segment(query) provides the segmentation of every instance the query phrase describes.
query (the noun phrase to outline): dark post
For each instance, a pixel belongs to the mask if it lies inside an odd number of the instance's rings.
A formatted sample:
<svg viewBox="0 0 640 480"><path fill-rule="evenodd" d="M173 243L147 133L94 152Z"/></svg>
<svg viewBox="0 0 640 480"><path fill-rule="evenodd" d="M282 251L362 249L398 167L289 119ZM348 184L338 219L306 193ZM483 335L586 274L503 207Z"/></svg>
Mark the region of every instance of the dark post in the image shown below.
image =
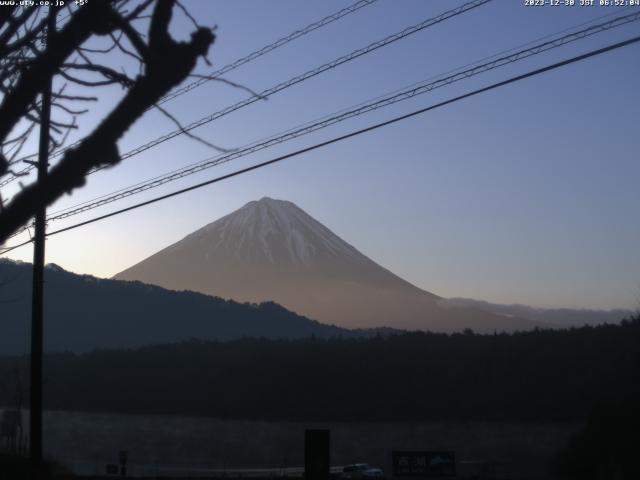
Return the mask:
<svg viewBox="0 0 640 480"><path fill-rule="evenodd" d="M329 480L330 468L330 430L305 430L305 465L304 480Z"/></svg>
<svg viewBox="0 0 640 480"><path fill-rule="evenodd" d="M30 400L30 457L33 464L37 466L41 465L43 456L42 437L42 410L43 352L43 299L45 248L46 208L44 203L35 216L34 252L33 271L32 302L31 353L30 373L31 377ZM40 122L39 149L37 168L37 181L42 182L47 175L49 142L50 138L50 120L52 81L50 77L45 83L42 92L42 105ZM47 42L47 49L52 49L51 42L55 29L56 16L54 7L50 6L48 15Z"/></svg>
<svg viewBox="0 0 640 480"><path fill-rule="evenodd" d="M128 458L127 451L121 451L120 450L119 455L120 473L122 477L126 477L127 475L127 462Z"/></svg>

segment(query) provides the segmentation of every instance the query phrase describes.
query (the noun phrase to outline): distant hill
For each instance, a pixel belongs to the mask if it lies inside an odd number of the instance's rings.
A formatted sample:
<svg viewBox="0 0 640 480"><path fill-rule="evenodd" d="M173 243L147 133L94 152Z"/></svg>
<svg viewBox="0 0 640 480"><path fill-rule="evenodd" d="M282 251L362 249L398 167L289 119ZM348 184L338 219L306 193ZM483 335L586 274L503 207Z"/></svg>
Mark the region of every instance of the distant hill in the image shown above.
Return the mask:
<svg viewBox="0 0 640 480"><path fill-rule="evenodd" d="M546 324L552 328L563 328L575 326L610 324L616 324L625 318L629 318L637 313L631 310L619 309L604 310L560 308L542 308L519 304L497 304L479 300L463 298L440 299L440 305L451 307L472 307L497 314L522 318Z"/></svg>
<svg viewBox="0 0 640 480"><path fill-rule="evenodd" d="M469 307L450 309L438 304L439 296L416 287L373 261L294 204L287 201L264 198L252 202L206 226L116 275L118 279L137 280L175 290L186 289L237 300L255 302L272 300L291 310L319 321L347 328L389 327L403 329L452 332L470 328L478 332L510 331L531 329L541 325L533 321L493 313Z"/></svg>
<svg viewBox="0 0 640 480"><path fill-rule="evenodd" d="M45 270L45 350L50 351L67 351L80 352L106 348L128 348L151 344L176 342L193 338L227 340L245 337L285 338L324 337L352 334L347 330L322 324L293 313L272 302L255 305L239 303L192 292L177 292L141 283L102 279L87 275L76 275L50 263ZM32 265L3 259L0 263L0 354L18 354L29 350Z"/></svg>

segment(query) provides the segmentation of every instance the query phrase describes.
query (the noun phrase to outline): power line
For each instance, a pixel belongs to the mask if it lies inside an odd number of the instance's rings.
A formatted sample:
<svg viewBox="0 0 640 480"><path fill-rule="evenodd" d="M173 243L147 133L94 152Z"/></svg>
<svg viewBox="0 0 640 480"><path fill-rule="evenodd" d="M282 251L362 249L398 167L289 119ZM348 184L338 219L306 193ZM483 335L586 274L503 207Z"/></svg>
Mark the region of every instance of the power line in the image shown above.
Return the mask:
<svg viewBox="0 0 640 480"><path fill-rule="evenodd" d="M406 37L492 1L493 0L472 0L472 1L421 22L366 46L351 52L313 69L289 79L243 100L193 122L186 126L159 137L124 153L120 155L121 160L127 159L174 138L211 122L272 95L323 73ZM0 188L13 180L17 177L12 177L0 183ZM91 170L88 174L94 173L107 167L101 167ZM31 171L29 166L19 173Z"/></svg>
<svg viewBox="0 0 640 480"><path fill-rule="evenodd" d="M56 212L49 217L49 221L63 219L145 191L215 166L312 132L355 116L408 99L465 78L529 57L606 30L640 19L639 12L586 28L515 53L511 55L498 58L488 62L425 85L420 83L412 85L409 89L388 97L378 97L382 100L369 103L363 103L357 108L350 110L343 110L340 115L329 116L315 122L308 122L299 127L288 130L282 135L269 137L263 141L258 141L232 153L203 160L192 165L105 195ZM10 237L20 234L29 227L25 227ZM498 54L484 58L495 58Z"/></svg>
<svg viewBox="0 0 640 480"><path fill-rule="evenodd" d="M254 103L297 84L307 80L339 66L413 34L485 4L493 0L474 0L458 7L447 11L435 17L430 18L370 44L306 72L262 91L246 99L200 119L184 127L164 135L131 150L121 155L122 160L132 157L162 143L220 118L239 109Z"/></svg>
<svg viewBox="0 0 640 480"><path fill-rule="evenodd" d="M60 220L128 197L213 167L319 130L346 120L414 97L453 83L559 47L584 38L640 19L640 11L633 14L611 20L513 53L428 83L414 84L410 88L372 102L362 104L356 108L344 111L337 115L326 117L315 122L310 122L279 135L256 142L231 153L209 158L194 164L134 185L56 212L49 217L49 221Z"/></svg>
<svg viewBox="0 0 640 480"><path fill-rule="evenodd" d="M474 67L461 72L456 72L464 67L452 70L455 74L425 85L424 83L436 76L412 85L406 91L398 90L387 97L379 97L373 102L368 103L364 102L351 109L342 110L339 115L326 116L319 120L306 123L288 130L281 134L257 141L229 154L209 158L191 165L113 192L55 212L49 217L48 221L64 219L151 189L218 165L318 130L353 117L408 99L454 82L549 50L603 31L623 25L640 19L639 12L589 27L520 51L508 56L497 58L500 54L513 51L516 47L482 59L493 58L493 61L476 66L479 61L467 65L475 65ZM30 228L26 225L8 238L13 238ZM612 15L609 14L573 27L575 28ZM554 36L549 35L537 40L545 39ZM560 33L570 30L565 28ZM531 45L532 41L523 45Z"/></svg>
<svg viewBox="0 0 640 480"><path fill-rule="evenodd" d="M208 75L207 78L203 78L188 84L162 97L157 103L158 105L167 102L192 90L266 54L290 42L308 34L320 28L330 24L346 16L374 3L379 0L359 0L351 5L291 33L259 49L224 66ZM59 156L69 149L77 145L82 141L78 141L73 144L58 150L51 153L52 158ZM19 176L32 170L34 167L30 166L19 172ZM59 19L58 23L71 16L69 13L68 15ZM38 154L34 154L23 157L27 159L37 155ZM5 179L0 185L1 187L7 184ZM18 177L13 176L10 181Z"/></svg>
<svg viewBox="0 0 640 480"><path fill-rule="evenodd" d="M613 44L540 68L510 78L472 91L412 112L331 139L257 164L185 188L124 208L66 227L47 233L48 237L71 230L93 223L185 193L255 170L265 167L302 154L384 127L471 97L568 65L636 43L640 41L640 35L632 38ZM6 253L27 244L32 243L30 240L6 249L1 253Z"/></svg>
<svg viewBox="0 0 640 480"><path fill-rule="evenodd" d="M301 29L295 31L288 35L225 66L209 74L207 78L203 78L186 85L162 97L157 103L161 104L171 100L188 92L247 63L315 30L331 23L366 6L373 4L376 0L360 0L350 6L343 9L316 22L312 23Z"/></svg>
<svg viewBox="0 0 640 480"><path fill-rule="evenodd" d="M303 127L348 111L367 104L401 92L407 89L416 87L424 83L462 70L472 66L476 66L482 62L487 61L536 43L570 31L570 30L594 23L595 21L610 17L620 13L616 11L605 14L541 37L531 40L527 42L482 58L459 67L449 70L438 75L434 75L424 80L414 83L410 85L342 109L332 113L315 119L270 136L262 138L253 142L246 144L238 149L241 150L253 145L275 138ZM105 198L165 177L185 170L195 166L205 164L214 159L218 159L221 156L215 156L191 164L185 167L173 170L122 188L56 211L52 212L53 216ZM626 7L620 11L628 11L634 7ZM616 21L625 17L619 17Z"/></svg>
<svg viewBox="0 0 640 480"><path fill-rule="evenodd" d="M617 11L595 17L589 20L518 45L509 49L498 52L475 61L437 75L432 76L427 79L377 97L351 106L334 113L316 119L291 128L278 134L263 138L252 143L243 145L242 150L248 147L290 132L299 128L347 111L366 104L400 92L405 89L418 86L428 81L477 65L482 62L496 58L543 40L545 40L577 28L594 23L595 22L621 13ZM219 158L218 156L205 159L194 163L188 166L168 172L120 189L53 212L51 217L55 217L59 213L75 210L79 207L89 204L93 204L98 201L126 191L183 171L192 167L203 164L208 165L207 168L217 165L217 163L209 164L211 160ZM12 238L26 231L30 227L26 226L9 237ZM621 12L628 11L634 7L625 7ZM614 22L623 19L629 17L618 17ZM104 204L100 204L93 207L96 208Z"/></svg>

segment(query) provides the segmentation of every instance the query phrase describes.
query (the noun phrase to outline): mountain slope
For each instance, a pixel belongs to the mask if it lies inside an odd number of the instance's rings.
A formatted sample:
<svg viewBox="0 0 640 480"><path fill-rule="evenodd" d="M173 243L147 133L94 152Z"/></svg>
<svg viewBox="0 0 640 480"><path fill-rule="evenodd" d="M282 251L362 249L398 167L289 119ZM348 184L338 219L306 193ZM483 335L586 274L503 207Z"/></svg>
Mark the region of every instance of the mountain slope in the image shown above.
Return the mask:
<svg viewBox="0 0 640 480"><path fill-rule="evenodd" d="M532 328L537 323L494 314L471 308L444 308L437 303L440 297L416 287L369 259L291 202L264 198L259 201L253 201L236 211L202 228L115 276L123 280L138 280L177 290L186 289L237 300L255 302L273 300L289 309L314 319L348 328L388 327L440 331L453 331L469 328L482 332L505 331Z"/></svg>
<svg viewBox="0 0 640 480"><path fill-rule="evenodd" d="M86 275L77 275L50 264L45 270L45 350L50 351L66 351L81 352L101 348L130 348L151 344L176 342L192 339L228 340L244 337L286 338L327 337L341 335L350 336L348 331L319 323L297 315L274 303L258 305L241 304L192 292L176 292L140 283L101 279ZM0 338L0 354L16 354L28 351L30 326L31 264L0 260L0 324L2 331Z"/></svg>

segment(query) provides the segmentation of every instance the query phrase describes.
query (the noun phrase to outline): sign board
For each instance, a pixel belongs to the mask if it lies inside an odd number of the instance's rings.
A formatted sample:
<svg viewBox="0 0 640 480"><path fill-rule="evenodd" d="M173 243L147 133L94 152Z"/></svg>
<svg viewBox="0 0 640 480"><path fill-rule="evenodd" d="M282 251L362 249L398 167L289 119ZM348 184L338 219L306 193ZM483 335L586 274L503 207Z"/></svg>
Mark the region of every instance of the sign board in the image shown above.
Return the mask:
<svg viewBox="0 0 640 480"><path fill-rule="evenodd" d="M455 454L451 451L392 451L392 457L393 473L395 477L450 477L455 476Z"/></svg>

